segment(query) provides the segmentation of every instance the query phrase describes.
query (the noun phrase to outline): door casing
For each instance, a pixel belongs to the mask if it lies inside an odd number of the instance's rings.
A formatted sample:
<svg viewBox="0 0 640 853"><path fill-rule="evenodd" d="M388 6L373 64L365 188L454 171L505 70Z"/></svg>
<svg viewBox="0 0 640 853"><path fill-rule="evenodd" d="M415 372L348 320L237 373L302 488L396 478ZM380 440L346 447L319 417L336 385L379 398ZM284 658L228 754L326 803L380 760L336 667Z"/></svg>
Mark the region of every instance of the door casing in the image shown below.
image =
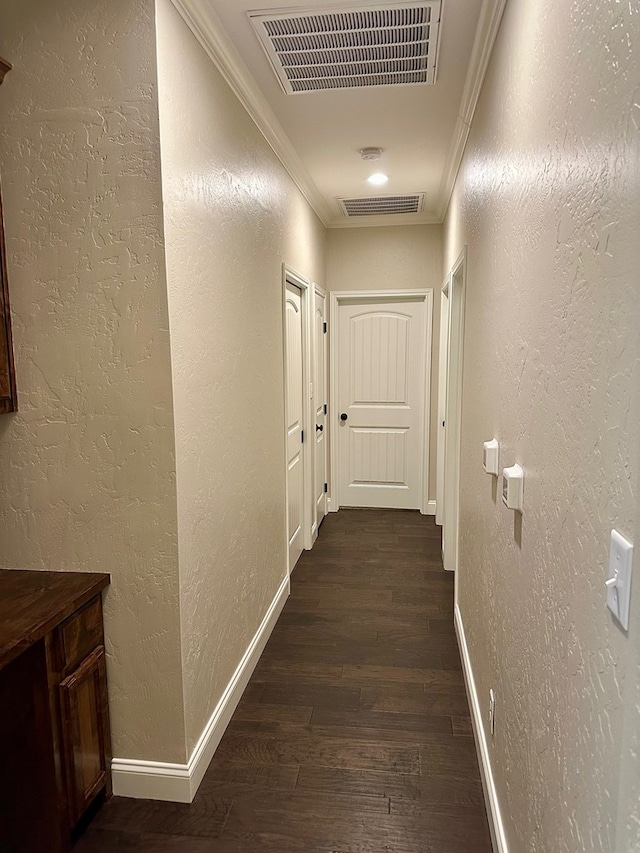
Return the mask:
<svg viewBox="0 0 640 853"><path fill-rule="evenodd" d="M445 429L440 431L439 440L444 441L443 458L443 503L441 517L443 529L443 563L446 570L456 572L458 567L459 543L460 442L461 436L463 368L463 354L467 249L466 244L452 267L446 283L448 302L448 331L447 360L445 376L446 387L445 396Z"/></svg>
<svg viewBox="0 0 640 853"><path fill-rule="evenodd" d="M307 550L311 548L313 543L312 533L313 475L312 453L314 445L311 434L312 404L310 391L311 383L311 290L309 281L284 263L282 269L282 321L284 398L283 421L286 425L287 415L287 385L286 376L287 366L286 327L286 311L287 281L300 289L302 300L303 417L303 427L304 437L302 454L303 468L303 547ZM286 428L283 432L284 451L285 505L284 523L285 531L284 536L287 572L291 573L292 569L289 565L288 547L289 535L287 517L288 498L287 457L287 439Z"/></svg>
<svg viewBox="0 0 640 853"><path fill-rule="evenodd" d="M338 453L337 442L333 439L337 435L338 399L338 362L337 355L339 331L338 326L339 306L341 301L361 301L365 303L373 299L395 301L402 298L421 297L425 302L425 349L426 353L425 380L422 420L422 437L421 442L423 463L422 467L423 479L420 510L421 514L428 514L429 498L430 411L432 327L433 321L433 289L405 289L401 290L343 291L331 293L330 314L330 386L331 390L330 419L330 445L331 477L329 485L329 493L328 510L333 513L340 508L337 490L338 474Z"/></svg>
<svg viewBox="0 0 640 853"><path fill-rule="evenodd" d="M314 370L313 399L312 412L314 421L312 425L314 446L313 464L314 484L313 516L311 533L314 542L318 535L317 490L319 472L316 465L315 443L317 443L315 432L317 422L317 409L328 403L328 363L327 332L318 333L315 320L317 307L320 299L324 299L323 322L327 322L326 312L327 306L326 292L317 285L314 285L313 337L314 363L318 358L322 358L324 362L323 378L322 388L316 387L318 371ZM328 412L322 415L323 434L324 438L323 443L324 456L323 473L320 483L324 487L324 482L328 480L328 456L327 449L329 441L329 416ZM323 518L328 513L328 494L324 493L322 499Z"/></svg>
<svg viewBox="0 0 640 853"><path fill-rule="evenodd" d="M437 436L436 506L435 520L437 525L442 525L442 518L444 510L444 489L445 437L447 390L447 368L449 324L449 274L441 287L440 310L439 358L438 369Z"/></svg>

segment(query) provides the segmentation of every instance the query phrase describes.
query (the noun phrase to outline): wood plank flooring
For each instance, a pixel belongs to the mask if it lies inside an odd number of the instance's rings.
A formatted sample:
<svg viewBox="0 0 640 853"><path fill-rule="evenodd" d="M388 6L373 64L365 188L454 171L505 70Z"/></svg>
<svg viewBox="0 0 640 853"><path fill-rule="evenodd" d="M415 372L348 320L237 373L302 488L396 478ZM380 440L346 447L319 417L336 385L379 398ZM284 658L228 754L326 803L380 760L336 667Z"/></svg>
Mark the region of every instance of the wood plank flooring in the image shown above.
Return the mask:
<svg viewBox="0 0 640 853"><path fill-rule="evenodd" d="M292 577L292 592L192 805L114 798L105 805L73 853L325 853L492 853L453 620L453 578L441 568L439 527L414 511L343 510L326 518L314 549L303 554Z"/></svg>

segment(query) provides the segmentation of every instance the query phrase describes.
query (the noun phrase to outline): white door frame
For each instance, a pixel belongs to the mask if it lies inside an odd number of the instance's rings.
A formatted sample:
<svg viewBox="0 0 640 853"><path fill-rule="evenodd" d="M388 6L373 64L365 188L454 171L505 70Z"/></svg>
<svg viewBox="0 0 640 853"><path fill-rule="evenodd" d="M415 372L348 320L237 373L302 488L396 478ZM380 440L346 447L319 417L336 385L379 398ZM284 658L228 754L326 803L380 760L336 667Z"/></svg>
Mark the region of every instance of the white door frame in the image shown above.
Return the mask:
<svg viewBox="0 0 640 853"><path fill-rule="evenodd" d="M443 563L446 570L457 572L459 551L460 453L462 402L464 325L465 311L467 248L466 244L453 266L448 277L448 290L449 306L446 407L444 438L444 504L442 513L443 531Z"/></svg>
<svg viewBox="0 0 640 853"><path fill-rule="evenodd" d="M330 314L330 385L331 389L330 418L331 429L329 431L330 443L331 478L329 486L329 511L334 512L340 508L337 490L338 449L333 438L337 433L338 403L338 376L337 351L339 335L338 318L339 305L341 301L359 301L366 302L372 299L385 299L389 301L413 297L423 297L425 304L425 333L426 349L425 382L422 418L423 422L422 439L420 443L422 463L423 481L420 510L421 514L428 514L429 502L429 488L430 402L432 347L433 304L433 289L406 289L397 290L343 291L331 293Z"/></svg>
<svg viewBox="0 0 640 853"><path fill-rule="evenodd" d="M327 362L328 349L327 348L327 335L323 333L323 346L322 350L325 363L324 368L324 386L321 390L323 400L328 402L328 372L329 366ZM324 444L325 466L325 477L329 479L329 462L327 449L329 442L329 407L327 404L327 411L324 424L325 434ZM325 299L325 321L328 327L327 314L327 295L325 290L317 284L313 284L314 300L314 307L313 314L315 318L315 301L316 295ZM315 542L318 534L315 509L315 493L313 496L313 509L314 513L312 528L312 537ZM325 492L324 501L324 513L326 517L328 510L328 494ZM314 387L313 391L314 395L313 405L312 410L315 406L315 396L319 391ZM315 432L315 411L311 410L314 417L313 429ZM314 357L318 350L317 346L313 345ZM313 333L315 336L315 323L312 322ZM315 454L314 456L314 476L315 474Z"/></svg>
<svg viewBox="0 0 640 853"><path fill-rule="evenodd" d="M435 522L441 527L444 508L445 425L446 421L447 381L449 327L449 291L450 275L447 276L441 288L440 305L439 362L438 367L437 438L436 505Z"/></svg>
<svg viewBox="0 0 640 853"><path fill-rule="evenodd" d="M311 337L310 282L283 262L282 269L282 319L283 347L284 423L287 423L287 383L286 379L287 363L286 330L286 292L287 281L300 289L302 301L302 348L303 370L303 430L304 436L302 456L303 465L303 547L308 551L313 545L311 532L313 495L312 458L313 441L311 439L310 427L312 411L311 392L311 351L310 347ZM285 467L284 465L285 488L285 542L287 573L292 573L289 565L288 544L289 535L287 518L288 510L287 439L286 428L283 432Z"/></svg>

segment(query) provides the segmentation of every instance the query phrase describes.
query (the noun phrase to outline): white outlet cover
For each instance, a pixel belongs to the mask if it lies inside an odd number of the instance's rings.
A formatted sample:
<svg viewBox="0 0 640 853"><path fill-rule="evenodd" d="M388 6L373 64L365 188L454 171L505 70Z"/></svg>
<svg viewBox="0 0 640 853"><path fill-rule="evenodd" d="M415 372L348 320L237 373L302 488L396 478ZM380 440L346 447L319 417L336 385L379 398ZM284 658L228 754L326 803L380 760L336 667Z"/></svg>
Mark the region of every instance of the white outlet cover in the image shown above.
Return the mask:
<svg viewBox="0 0 640 853"><path fill-rule="evenodd" d="M611 533L609 561L609 580L616 579L616 584L607 584L607 605L624 630L628 630L633 550L633 545L615 529Z"/></svg>

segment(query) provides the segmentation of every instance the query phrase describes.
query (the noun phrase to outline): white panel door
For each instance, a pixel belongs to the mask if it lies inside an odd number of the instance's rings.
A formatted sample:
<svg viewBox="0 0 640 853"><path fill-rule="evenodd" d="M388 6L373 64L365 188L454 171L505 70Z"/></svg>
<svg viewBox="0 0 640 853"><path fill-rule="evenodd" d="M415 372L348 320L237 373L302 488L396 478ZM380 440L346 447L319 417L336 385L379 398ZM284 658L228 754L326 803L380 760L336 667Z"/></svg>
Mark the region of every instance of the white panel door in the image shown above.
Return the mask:
<svg viewBox="0 0 640 853"><path fill-rule="evenodd" d="M426 309L424 297L406 298L395 301L373 300L368 302L341 300L338 309L338 338L337 357L339 410L335 416L337 421L339 502L341 506L385 507L421 509L423 501L426 462L424 443L426 338Z"/></svg>
<svg viewBox="0 0 640 853"><path fill-rule="evenodd" d="M303 339L302 296L300 289L287 281L285 305L286 361L286 403L287 415L286 419L287 493L287 521L289 560L289 570L292 571L302 552L304 544L303 523L304 481L303 446L303 353L302 349Z"/></svg>
<svg viewBox="0 0 640 853"><path fill-rule="evenodd" d="M314 462L314 497L316 530L318 529L327 511L327 495L325 489L325 485L327 481L327 443L326 439L327 427L326 411L327 407L327 387L326 378L327 348L326 343L327 339L325 318L326 314L326 297L316 289L315 294L314 323L314 379L313 383L315 427Z"/></svg>

